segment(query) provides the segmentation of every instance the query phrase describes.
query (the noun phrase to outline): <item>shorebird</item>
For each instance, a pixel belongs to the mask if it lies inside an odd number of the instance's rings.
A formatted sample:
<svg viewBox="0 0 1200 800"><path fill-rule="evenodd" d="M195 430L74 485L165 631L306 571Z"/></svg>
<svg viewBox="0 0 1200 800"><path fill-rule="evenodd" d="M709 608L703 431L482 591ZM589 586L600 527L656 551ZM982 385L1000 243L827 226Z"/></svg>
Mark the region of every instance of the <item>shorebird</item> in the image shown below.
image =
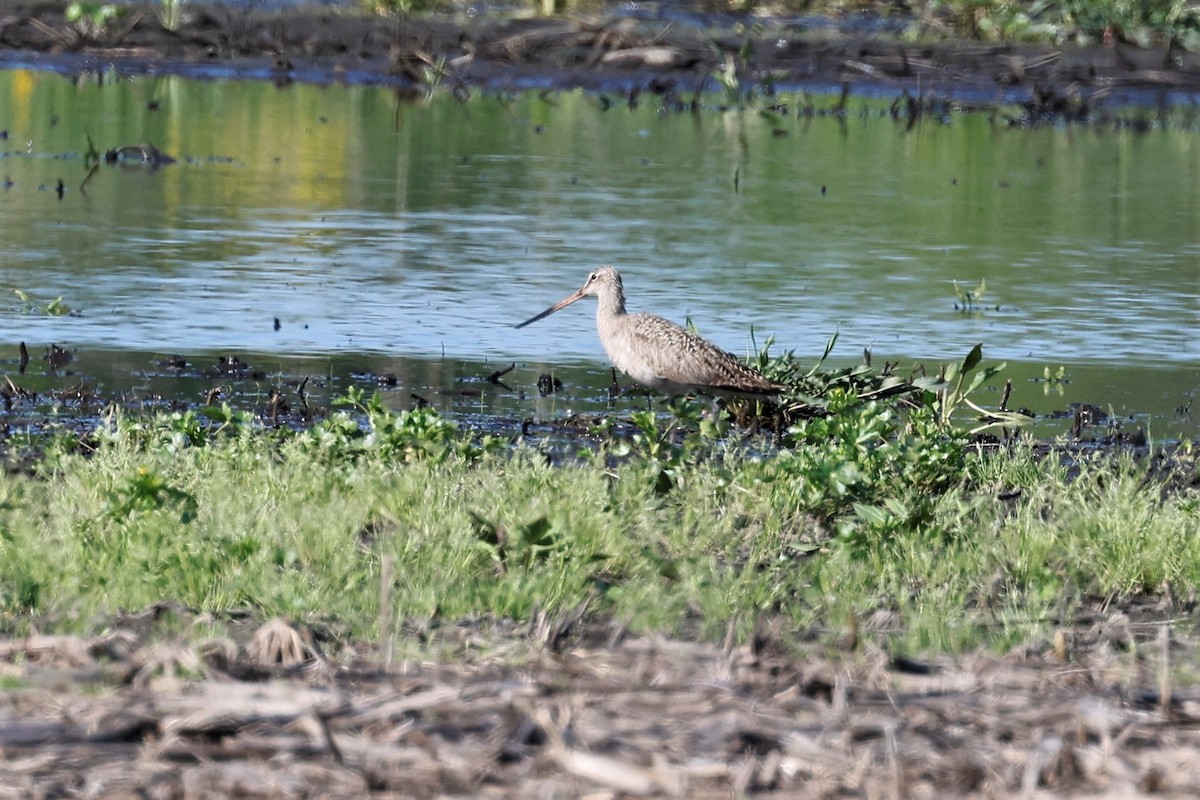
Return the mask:
<svg viewBox="0 0 1200 800"><path fill-rule="evenodd" d="M668 395L701 394L713 397L734 397L771 400L789 388L785 385L771 381L730 354L690 331L657 315L626 312L623 284L619 272L611 266L603 266L590 273L580 289L539 314L514 327L523 328L586 297L595 296L598 301L596 318L599 337L612 364L639 384Z"/></svg>

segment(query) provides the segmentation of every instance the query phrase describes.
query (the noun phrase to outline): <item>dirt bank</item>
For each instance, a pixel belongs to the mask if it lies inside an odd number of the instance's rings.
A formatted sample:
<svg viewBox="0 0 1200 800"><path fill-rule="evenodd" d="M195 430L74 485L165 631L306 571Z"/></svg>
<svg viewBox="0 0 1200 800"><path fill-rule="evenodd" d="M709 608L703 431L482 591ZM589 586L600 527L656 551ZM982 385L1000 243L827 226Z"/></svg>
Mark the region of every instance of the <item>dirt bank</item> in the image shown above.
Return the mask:
<svg viewBox="0 0 1200 800"><path fill-rule="evenodd" d="M741 76L744 82L769 80L788 88L849 86L896 93L1036 100L1049 107L1110 94L1155 103L1175 93L1200 92L1200 57L1173 48L1142 49L1120 43L1086 48L952 42L916 45L900 43L896 36L858 32L881 29L847 18L833 25L753 19L745 26L730 19L658 13L658 18L633 18L617 10L584 19L508 19L484 14L453 20L400 20L348 10L303 9L260 11L244 7L188 6L174 31L164 29L159 5L134 6L99 29L64 19L65 3L0 1L0 65L28 64L68 71L114 67L124 72L174 72L203 76L249 76L276 80L369 82L413 87L434 82L458 88L586 87L605 91L674 93L686 100L728 59L735 60L748 41L753 45Z"/></svg>

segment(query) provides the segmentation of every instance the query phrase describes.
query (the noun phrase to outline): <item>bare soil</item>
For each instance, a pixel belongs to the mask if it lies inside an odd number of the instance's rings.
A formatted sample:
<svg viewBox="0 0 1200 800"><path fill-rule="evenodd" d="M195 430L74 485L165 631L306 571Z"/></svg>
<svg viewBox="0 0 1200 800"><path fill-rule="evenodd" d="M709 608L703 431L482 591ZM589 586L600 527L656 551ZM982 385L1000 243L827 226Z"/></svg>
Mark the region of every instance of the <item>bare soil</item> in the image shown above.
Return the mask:
<svg viewBox="0 0 1200 800"><path fill-rule="evenodd" d="M1164 666L1196 659L1196 639L1177 632L1190 626L1191 609L1151 607L1099 613L1045 643L1008 654L914 662L844 640L784 654L769 631L742 647L629 635L615 624L539 617L527 625L492 621L412 631L414 657L386 659L372 644L341 645L337 657L323 655L318 634L274 620L256 628L244 620L233 627L245 635L187 645L163 636L161 619L175 627L205 620L163 605L115 622L107 634L91 638L36 636L0 643L0 798L64 797L243 798L308 797L865 797L1195 797L1200 790L1200 690L1173 687ZM866 621L867 627L892 624L883 618ZM1173 618L1176 628L1150 621Z"/></svg>

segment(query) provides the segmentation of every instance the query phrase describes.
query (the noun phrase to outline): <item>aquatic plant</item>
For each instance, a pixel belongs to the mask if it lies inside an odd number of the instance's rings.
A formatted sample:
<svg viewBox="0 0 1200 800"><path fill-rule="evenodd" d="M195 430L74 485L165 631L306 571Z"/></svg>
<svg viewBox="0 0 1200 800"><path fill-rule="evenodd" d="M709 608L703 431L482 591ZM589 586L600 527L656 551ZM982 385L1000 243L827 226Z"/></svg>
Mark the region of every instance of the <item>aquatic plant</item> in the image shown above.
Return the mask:
<svg viewBox="0 0 1200 800"><path fill-rule="evenodd" d="M838 368L827 367L827 362L839 338L839 333L835 331L828 339L822 353L810 367L791 350L775 356L769 352L775 340L770 336L750 361L766 378L791 386L779 406L785 423L790 424L798 420L829 413L830 402L837 390L862 402L892 398L899 400L917 390L911 380L895 372L896 365L887 363L880 368L874 368L866 357L860 364ZM743 407L734 406L736 412Z"/></svg>
<svg viewBox="0 0 1200 800"><path fill-rule="evenodd" d="M188 0L160 0L159 4L156 10L159 21L163 28L169 31L173 31L177 30L183 19L183 12Z"/></svg>
<svg viewBox="0 0 1200 800"><path fill-rule="evenodd" d="M436 60L424 58L421 68L421 84L425 89L427 98L432 96L440 86L447 75L446 62L446 57L443 53Z"/></svg>
<svg viewBox="0 0 1200 800"><path fill-rule="evenodd" d="M824 367L838 339L836 331L830 338L817 362L807 369L791 350L777 357L768 352L774 340L768 339L752 361L764 376L792 387L780 405L783 418L790 424L798 420L831 415L836 408L845 408L847 402L867 403L888 400L893 408L901 411L924 407L932 413L940 430L949 431L963 424L960 420L965 408L975 413L965 430L973 435L992 428L1018 428L1030 421L1028 417L1001 409L988 410L975 403L970 396L995 379L1006 367L1004 363L982 367L982 344L976 344L961 361L942 365L935 376L927 376L922 366L916 366L908 377L896 372L897 364L886 363L878 370L871 365L868 351L862 363L838 369Z"/></svg>
<svg viewBox="0 0 1200 800"><path fill-rule="evenodd" d="M723 99L723 106L727 108L744 109L750 99L751 85L747 79L749 75L749 60L753 53L752 39L746 38L736 54L729 52L720 52L715 45L711 45L714 53L721 62L721 66L714 69L710 75L721 88Z"/></svg>
<svg viewBox="0 0 1200 800"><path fill-rule="evenodd" d="M33 300L25 291L18 289L13 289L20 302L19 311L24 314L43 314L47 316L62 316L71 315L75 312L63 301L62 295L45 303Z"/></svg>
<svg viewBox="0 0 1200 800"><path fill-rule="evenodd" d="M987 410L975 403L970 396L1007 368L1005 363L980 368L982 357L982 345L977 343L961 362L943 365L937 376L917 378L913 382L914 386L926 392L925 404L935 413L940 429L946 430L957 424L956 415L965 407L975 412L969 434L977 434L996 427L1008 428L1021 426L1030 421L1028 417L1018 413L999 410Z"/></svg>
<svg viewBox="0 0 1200 800"><path fill-rule="evenodd" d="M1034 381L1042 384L1043 388L1043 393L1048 395L1052 389L1061 397L1064 393L1065 384L1069 383L1065 366L1060 365L1054 372L1049 366L1044 366L1042 377L1033 379Z"/></svg>
<svg viewBox="0 0 1200 800"><path fill-rule="evenodd" d="M982 305L983 298L986 292L986 279L981 279L978 285L973 289L960 285L957 280L952 280L953 289L956 297L955 308L965 313L977 311Z"/></svg>
<svg viewBox="0 0 1200 800"><path fill-rule="evenodd" d="M64 12L64 17L74 28L83 39L94 40L107 33L112 23L124 14L125 10L114 4L109 3L81 2L77 1L69 4Z"/></svg>

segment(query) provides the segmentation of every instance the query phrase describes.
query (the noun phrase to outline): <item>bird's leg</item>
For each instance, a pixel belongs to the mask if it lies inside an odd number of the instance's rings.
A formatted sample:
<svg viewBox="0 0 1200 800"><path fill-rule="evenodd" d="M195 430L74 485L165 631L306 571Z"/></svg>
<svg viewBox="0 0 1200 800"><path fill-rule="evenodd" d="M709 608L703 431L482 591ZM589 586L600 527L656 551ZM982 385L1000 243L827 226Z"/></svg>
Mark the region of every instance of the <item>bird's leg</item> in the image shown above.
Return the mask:
<svg viewBox="0 0 1200 800"><path fill-rule="evenodd" d="M610 410L614 408L617 397L621 394L621 388L617 378L616 368L612 368L612 380L608 388L608 405Z"/></svg>

